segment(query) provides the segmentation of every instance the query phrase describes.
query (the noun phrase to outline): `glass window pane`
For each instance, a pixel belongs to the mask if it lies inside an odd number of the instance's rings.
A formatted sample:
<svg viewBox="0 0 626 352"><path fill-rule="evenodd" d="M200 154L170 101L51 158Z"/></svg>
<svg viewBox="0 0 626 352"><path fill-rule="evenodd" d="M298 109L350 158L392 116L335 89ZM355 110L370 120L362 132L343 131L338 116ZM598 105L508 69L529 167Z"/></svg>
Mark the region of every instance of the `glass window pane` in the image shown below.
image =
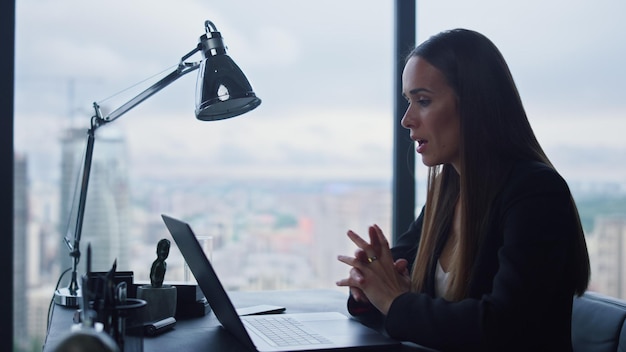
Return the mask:
<svg viewBox="0 0 626 352"><path fill-rule="evenodd" d="M172 3L129 4L104 1L18 2L17 15L15 149L23 157L26 216L22 218L26 273L15 271L29 286L26 322L15 334L41 340L45 333L45 316L58 278L72 264L63 238L73 239L89 120L94 114L92 103L97 101L106 115L176 68L180 58L195 48L204 30L204 20L211 20L223 36L229 55L240 66L263 102L255 111L232 119L210 122L197 121L194 114L196 72L186 75L108 125L97 129L81 242L79 273L84 273L86 245L92 244L92 270L107 271L116 259L118 270L133 270L136 281L148 282L158 240L170 237L159 215L163 213L188 221L200 236L212 236L212 260L227 289L246 290L305 288L335 288L335 281L347 275L348 269L335 256L355 251L345 234L348 228L366 234L367 226L374 223L390 230L391 208L392 105L393 3L362 5L360 1L321 1L309 2L252 2L240 3L191 1ZM167 263L166 281L184 281L184 260L173 244ZM60 287L67 286L69 274L64 274ZM201 60L199 53L188 60Z"/></svg>

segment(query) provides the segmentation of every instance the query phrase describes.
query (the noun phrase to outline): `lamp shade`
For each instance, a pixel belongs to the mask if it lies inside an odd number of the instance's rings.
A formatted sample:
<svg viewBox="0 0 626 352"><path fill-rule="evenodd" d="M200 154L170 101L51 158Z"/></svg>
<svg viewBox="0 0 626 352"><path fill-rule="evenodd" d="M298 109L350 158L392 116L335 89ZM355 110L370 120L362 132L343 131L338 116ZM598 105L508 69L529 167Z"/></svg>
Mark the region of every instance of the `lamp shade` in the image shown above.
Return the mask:
<svg viewBox="0 0 626 352"><path fill-rule="evenodd" d="M205 59L200 64L196 90L196 107L195 112L198 119L206 121L219 120L237 116L253 109L260 105L261 101L254 93L248 80L241 70L226 53L226 47L220 33L211 21L205 21L206 34L200 37L198 48L202 53Z"/></svg>
<svg viewBox="0 0 626 352"><path fill-rule="evenodd" d="M229 56L225 54L220 54L213 56L208 56L201 64L198 77L196 91L196 107L195 111L197 119L207 121L225 119L239 115L249 111L260 105L261 99L256 96L251 86L246 77L241 70Z"/></svg>

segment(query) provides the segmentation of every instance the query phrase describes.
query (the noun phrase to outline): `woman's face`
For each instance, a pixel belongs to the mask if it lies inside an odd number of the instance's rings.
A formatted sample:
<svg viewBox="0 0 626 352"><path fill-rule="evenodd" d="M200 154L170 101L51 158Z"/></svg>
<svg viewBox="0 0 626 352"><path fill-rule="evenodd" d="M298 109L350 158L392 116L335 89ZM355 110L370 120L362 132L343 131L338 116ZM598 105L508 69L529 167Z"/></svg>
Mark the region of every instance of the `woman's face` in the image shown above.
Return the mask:
<svg viewBox="0 0 626 352"><path fill-rule="evenodd" d="M410 130L410 136L417 144L416 150L422 157L422 162L427 166L432 166L449 163L453 165L458 172L460 172L460 120L458 111L456 94L448 84L443 74L436 68L419 56L414 56L407 61L402 76L402 93L410 104L401 121L402 126Z"/></svg>

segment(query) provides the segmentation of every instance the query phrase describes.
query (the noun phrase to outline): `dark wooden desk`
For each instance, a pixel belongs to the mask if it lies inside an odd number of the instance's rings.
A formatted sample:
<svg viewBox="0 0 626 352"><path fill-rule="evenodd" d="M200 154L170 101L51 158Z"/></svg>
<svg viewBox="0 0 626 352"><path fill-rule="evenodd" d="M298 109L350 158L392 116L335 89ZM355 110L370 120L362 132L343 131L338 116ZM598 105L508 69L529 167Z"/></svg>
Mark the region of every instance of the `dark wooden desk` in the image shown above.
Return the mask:
<svg viewBox="0 0 626 352"><path fill-rule="evenodd" d="M203 317L183 320L178 320L174 329L156 337L144 337L144 352L161 351L244 351L248 350L223 329L213 313L211 313ZM347 315L346 304L347 293L334 290L293 290L278 291L228 292L233 304L237 308L263 304L280 305L286 307L286 312L291 313L331 311L337 311ZM53 348L61 341L70 330L75 309L55 305L48 335L42 352L52 352ZM412 344L405 344L398 350L403 351L432 351Z"/></svg>

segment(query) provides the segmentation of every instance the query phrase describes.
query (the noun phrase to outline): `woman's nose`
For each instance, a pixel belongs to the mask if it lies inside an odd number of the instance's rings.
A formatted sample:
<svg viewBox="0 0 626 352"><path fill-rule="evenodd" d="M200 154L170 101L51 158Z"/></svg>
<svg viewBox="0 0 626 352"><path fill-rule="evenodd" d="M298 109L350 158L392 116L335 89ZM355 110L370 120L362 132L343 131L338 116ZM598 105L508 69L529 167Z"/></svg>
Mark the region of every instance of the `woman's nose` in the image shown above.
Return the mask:
<svg viewBox="0 0 626 352"><path fill-rule="evenodd" d="M415 122L413 118L412 119L411 109L411 105L409 105L406 110L401 120L401 124L404 128L409 129L414 126Z"/></svg>

